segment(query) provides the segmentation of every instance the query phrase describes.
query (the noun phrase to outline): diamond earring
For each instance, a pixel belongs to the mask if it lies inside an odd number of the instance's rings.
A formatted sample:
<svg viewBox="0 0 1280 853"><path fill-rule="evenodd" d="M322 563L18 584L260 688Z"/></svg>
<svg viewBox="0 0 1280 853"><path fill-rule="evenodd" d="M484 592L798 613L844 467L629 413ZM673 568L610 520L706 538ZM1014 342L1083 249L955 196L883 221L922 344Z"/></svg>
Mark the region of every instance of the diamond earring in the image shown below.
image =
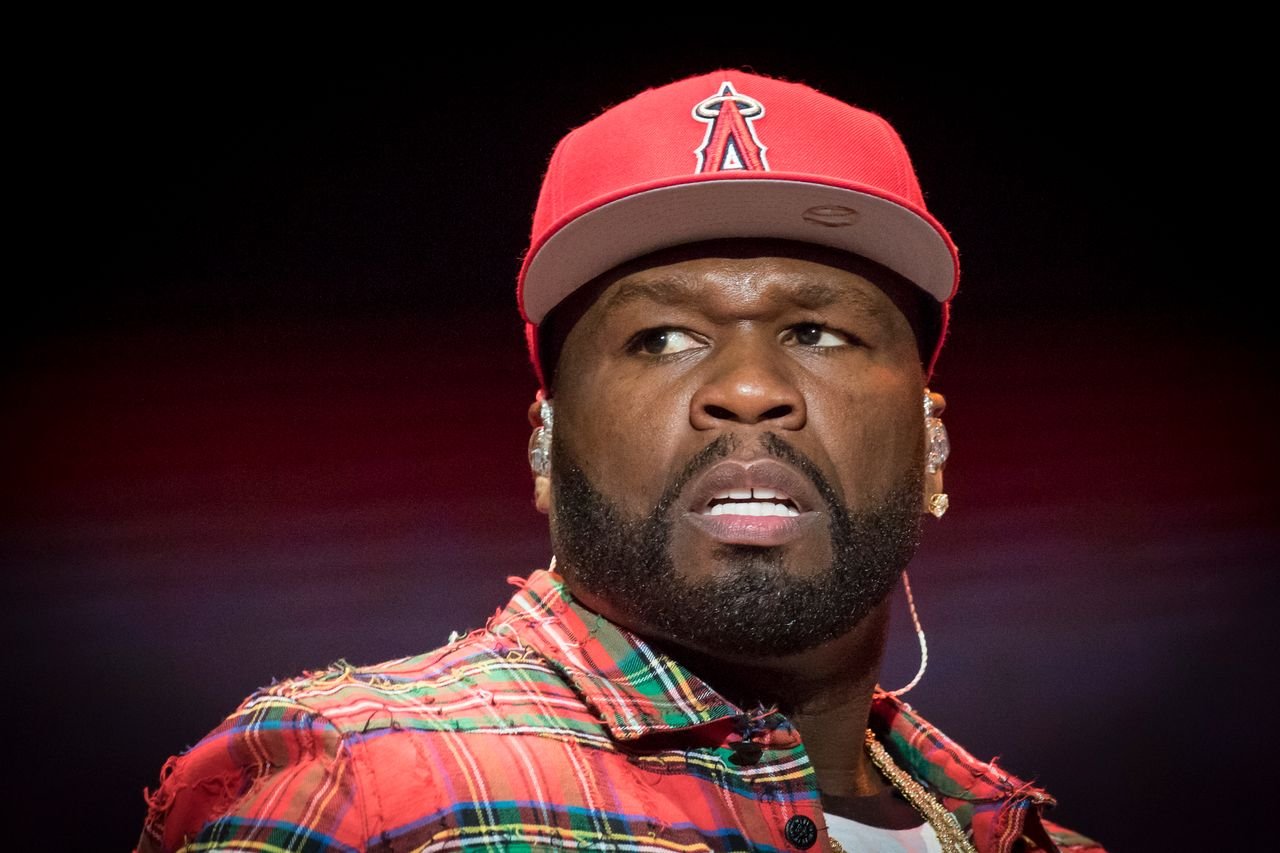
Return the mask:
<svg viewBox="0 0 1280 853"><path fill-rule="evenodd" d="M530 442L529 453L530 467L535 475L545 477L549 476L551 459L551 447L553 420L553 410L551 402L544 399L540 405L540 417L542 424L534 432Z"/></svg>
<svg viewBox="0 0 1280 853"><path fill-rule="evenodd" d="M940 418L934 416L934 406L929 391L925 389L923 400L926 433L928 440L928 450L926 464L927 471L932 474L938 472L949 456L950 452L950 445L947 431Z"/></svg>
<svg viewBox="0 0 1280 853"><path fill-rule="evenodd" d="M934 416L934 405L927 387L923 396L923 405L925 420L925 429L928 442L926 469L929 474L937 474L950 455L950 444L946 428L940 418ZM949 496L944 493L935 493L928 500L928 511L937 518L941 518L949 507Z"/></svg>

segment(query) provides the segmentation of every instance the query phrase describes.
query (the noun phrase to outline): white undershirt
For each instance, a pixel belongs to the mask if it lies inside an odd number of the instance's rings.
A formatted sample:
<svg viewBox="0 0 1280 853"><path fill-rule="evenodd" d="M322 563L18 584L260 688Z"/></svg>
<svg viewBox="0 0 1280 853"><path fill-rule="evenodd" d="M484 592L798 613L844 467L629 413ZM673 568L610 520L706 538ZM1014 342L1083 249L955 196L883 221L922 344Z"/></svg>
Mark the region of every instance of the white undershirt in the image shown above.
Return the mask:
<svg viewBox="0 0 1280 853"><path fill-rule="evenodd" d="M894 830L874 827L839 816L824 812L829 836L841 844L848 853L941 853L941 846L933 827L926 822L912 829Z"/></svg>

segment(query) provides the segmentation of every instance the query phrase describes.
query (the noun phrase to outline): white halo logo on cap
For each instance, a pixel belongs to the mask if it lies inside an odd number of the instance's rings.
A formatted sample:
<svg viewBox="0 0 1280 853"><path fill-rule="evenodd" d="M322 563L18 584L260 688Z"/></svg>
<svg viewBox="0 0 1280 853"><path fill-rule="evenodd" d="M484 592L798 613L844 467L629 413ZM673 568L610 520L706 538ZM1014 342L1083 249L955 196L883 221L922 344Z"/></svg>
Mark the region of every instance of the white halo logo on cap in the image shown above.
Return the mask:
<svg viewBox="0 0 1280 853"><path fill-rule="evenodd" d="M696 173L724 171L770 171L765 154L766 146L762 145L756 135L754 121L764 116L765 108L757 99L736 92L730 82L724 81L718 92L695 105L692 111L693 118L708 125L703 142L695 152L697 163Z"/></svg>

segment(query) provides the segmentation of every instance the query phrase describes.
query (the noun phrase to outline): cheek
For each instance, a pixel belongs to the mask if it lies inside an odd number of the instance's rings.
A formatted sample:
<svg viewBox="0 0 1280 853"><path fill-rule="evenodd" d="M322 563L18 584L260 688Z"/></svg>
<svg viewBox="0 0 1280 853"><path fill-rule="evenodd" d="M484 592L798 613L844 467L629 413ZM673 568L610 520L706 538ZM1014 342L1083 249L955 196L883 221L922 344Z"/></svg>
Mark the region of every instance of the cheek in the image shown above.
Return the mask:
<svg viewBox="0 0 1280 853"><path fill-rule="evenodd" d="M858 382L815 388L809 395L809 427L817 433L835 471L846 503L856 507L875 502L897 485L907 470L921 459L923 413L912 403L916 395L914 385L895 372L873 370L862 376Z"/></svg>
<svg viewBox="0 0 1280 853"><path fill-rule="evenodd" d="M623 378L587 375L571 389L564 389L565 418L558 413L557 429L564 428L563 439L593 484L634 515L648 514L669 482L682 444L681 435L688 432L688 406L691 395L676 387L657 388Z"/></svg>

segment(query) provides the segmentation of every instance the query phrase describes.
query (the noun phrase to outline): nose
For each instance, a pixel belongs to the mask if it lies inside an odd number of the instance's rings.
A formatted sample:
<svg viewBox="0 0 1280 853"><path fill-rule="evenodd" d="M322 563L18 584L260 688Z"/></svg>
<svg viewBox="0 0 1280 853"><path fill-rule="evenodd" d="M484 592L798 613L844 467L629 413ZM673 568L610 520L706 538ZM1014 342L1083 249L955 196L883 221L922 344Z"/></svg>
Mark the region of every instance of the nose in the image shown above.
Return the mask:
<svg viewBox="0 0 1280 853"><path fill-rule="evenodd" d="M722 427L727 423L752 425L766 423L781 429L801 429L806 423L805 398L785 362L785 356L768 343L743 343L725 349L706 365L707 373L690 400L690 419L693 427L701 430Z"/></svg>

